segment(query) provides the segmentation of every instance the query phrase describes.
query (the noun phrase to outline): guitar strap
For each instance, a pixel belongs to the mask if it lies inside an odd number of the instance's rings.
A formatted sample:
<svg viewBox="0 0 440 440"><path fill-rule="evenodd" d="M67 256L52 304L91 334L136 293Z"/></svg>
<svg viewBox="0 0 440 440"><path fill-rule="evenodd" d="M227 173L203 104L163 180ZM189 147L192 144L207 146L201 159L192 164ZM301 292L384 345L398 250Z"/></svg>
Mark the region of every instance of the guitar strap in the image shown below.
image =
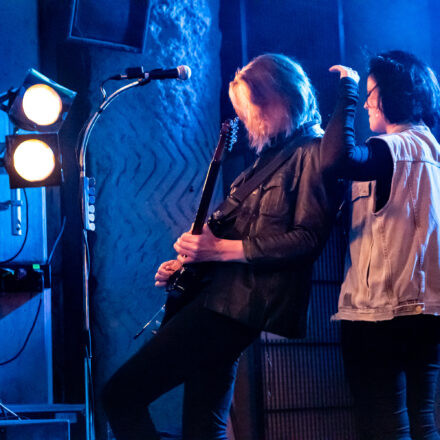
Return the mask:
<svg viewBox="0 0 440 440"><path fill-rule="evenodd" d="M306 129L306 133L297 136L291 144L281 150L268 164L258 171L247 181L241 185L233 193L229 195L223 203L221 203L211 216L212 221L219 221L222 219L228 218L233 212L246 198L250 194L261 184L265 181L290 158L297 147L310 141L317 138L316 132L312 132Z"/></svg>

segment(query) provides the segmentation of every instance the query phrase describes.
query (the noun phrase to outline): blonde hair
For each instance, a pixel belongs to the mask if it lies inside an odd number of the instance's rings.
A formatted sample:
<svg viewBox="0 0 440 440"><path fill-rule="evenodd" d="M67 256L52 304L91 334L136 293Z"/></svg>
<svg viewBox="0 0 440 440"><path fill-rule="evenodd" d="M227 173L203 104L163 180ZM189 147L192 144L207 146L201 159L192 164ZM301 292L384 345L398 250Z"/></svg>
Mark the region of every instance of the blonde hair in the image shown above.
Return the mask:
<svg viewBox="0 0 440 440"><path fill-rule="evenodd" d="M229 96L236 112L247 128L251 146L255 147L259 153L271 138L280 134L289 135L303 124L312 121L321 122L320 116L314 90L307 76L301 66L290 58L279 54L266 54L257 57L244 67L238 70L233 81L229 84Z"/></svg>

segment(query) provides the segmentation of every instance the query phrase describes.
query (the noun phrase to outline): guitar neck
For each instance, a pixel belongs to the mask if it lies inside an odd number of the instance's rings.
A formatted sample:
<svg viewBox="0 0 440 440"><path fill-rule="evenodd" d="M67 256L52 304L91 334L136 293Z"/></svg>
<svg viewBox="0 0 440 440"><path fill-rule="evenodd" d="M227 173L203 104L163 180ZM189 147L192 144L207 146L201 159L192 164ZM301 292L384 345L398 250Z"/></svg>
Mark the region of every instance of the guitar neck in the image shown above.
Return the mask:
<svg viewBox="0 0 440 440"><path fill-rule="evenodd" d="M221 163L219 159L218 161L213 160L210 164L209 168L204 184L201 199L195 219L194 224L192 230L192 235L200 235L202 232L203 226L206 220L207 214L214 190Z"/></svg>
<svg viewBox="0 0 440 440"><path fill-rule="evenodd" d="M219 172L224 149L228 143L230 148L236 140L236 134L238 126L238 117L233 120L228 120L223 123L222 126L219 139L205 179L200 203L197 212L192 230L192 235L200 235L202 231L205 222Z"/></svg>

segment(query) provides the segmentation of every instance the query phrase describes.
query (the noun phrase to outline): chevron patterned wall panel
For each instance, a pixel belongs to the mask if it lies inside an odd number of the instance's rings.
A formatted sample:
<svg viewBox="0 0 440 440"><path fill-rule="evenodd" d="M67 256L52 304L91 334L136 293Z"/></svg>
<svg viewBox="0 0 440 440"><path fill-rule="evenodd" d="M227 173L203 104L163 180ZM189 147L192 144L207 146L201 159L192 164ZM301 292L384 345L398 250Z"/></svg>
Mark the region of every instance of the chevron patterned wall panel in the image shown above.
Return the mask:
<svg viewBox="0 0 440 440"><path fill-rule="evenodd" d="M160 263L176 256L172 246L178 236L189 229L194 218L208 165L215 148L220 128L219 105L220 77L220 33L218 29L218 6L216 1L178 1L152 2L146 51L142 54L132 54L90 46L89 51L93 64L91 69L90 103L100 103L99 83L102 79L129 66L143 65L146 70L162 67L166 68L186 64L192 69L192 77L186 81L170 80L156 81L123 94L106 110L95 128L89 145L88 158L88 174L95 177L97 185L96 232L93 236L91 272L94 288L91 294L97 393L112 373L152 335L148 330L136 342L132 337L165 301L165 292L154 287L154 275ZM170 419L179 420L180 400L170 395L166 403L156 405L158 423L168 415ZM220 186L214 198L220 198Z"/></svg>

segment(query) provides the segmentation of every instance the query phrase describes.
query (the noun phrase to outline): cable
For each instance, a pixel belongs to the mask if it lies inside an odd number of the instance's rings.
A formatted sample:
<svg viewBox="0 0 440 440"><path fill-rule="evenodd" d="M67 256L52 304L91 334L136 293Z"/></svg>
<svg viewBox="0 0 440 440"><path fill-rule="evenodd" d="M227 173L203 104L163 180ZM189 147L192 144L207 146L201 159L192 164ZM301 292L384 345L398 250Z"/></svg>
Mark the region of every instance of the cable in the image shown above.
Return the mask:
<svg viewBox="0 0 440 440"><path fill-rule="evenodd" d="M54 243L51 251L47 260L47 265L50 265L55 250L63 234L65 228L66 220L66 216L64 216L63 219L63 221L61 229Z"/></svg>
<svg viewBox="0 0 440 440"><path fill-rule="evenodd" d="M90 272L90 252L87 234L87 230L83 230L83 240L85 245L86 251L86 257L87 265L86 270L87 278L89 278Z"/></svg>
<svg viewBox="0 0 440 440"><path fill-rule="evenodd" d="M0 361L0 366L3 366L7 364L12 362L20 356L24 350L26 346L35 327L40 311L42 303L42 298L40 298L39 303L35 317L31 327L20 350L11 358L5 361L1 362Z"/></svg>
<svg viewBox="0 0 440 440"><path fill-rule="evenodd" d="M88 361L87 365L88 365L87 371L88 369L89 383L93 385L93 375L90 362L92 358L91 349L90 347L90 350L86 347L86 354ZM94 406L95 400L94 389L92 385L90 388L90 400L93 411L94 413ZM91 337L90 332L89 330L89 337ZM91 344L91 343L92 342L88 343Z"/></svg>
<svg viewBox="0 0 440 440"><path fill-rule="evenodd" d="M28 234L29 228L29 217L28 200L26 191L23 187L24 197L25 195L26 215L26 227L25 236L23 240L22 244L20 248L15 255L8 259L1 261L0 260L0 265L3 264L8 263L12 261L19 256L23 249L27 241Z"/></svg>
<svg viewBox="0 0 440 440"><path fill-rule="evenodd" d="M103 102L107 97L107 93L104 87L105 83L111 79L112 78L108 78L104 80L100 85L100 90L103 97Z"/></svg>
<svg viewBox="0 0 440 440"><path fill-rule="evenodd" d="M87 125L88 119L85 124L84 123L82 127L78 134L76 143L75 148L75 156L77 160L76 163L78 170L80 170L79 163L79 154L81 145L81 141Z"/></svg>
<svg viewBox="0 0 440 440"><path fill-rule="evenodd" d="M268 401L268 403L270 403L273 396L272 393L272 381L273 365L269 350L270 344L269 346L269 341L267 332L264 332L264 340L265 348L264 346L265 354L265 358L266 380L266 397Z"/></svg>

